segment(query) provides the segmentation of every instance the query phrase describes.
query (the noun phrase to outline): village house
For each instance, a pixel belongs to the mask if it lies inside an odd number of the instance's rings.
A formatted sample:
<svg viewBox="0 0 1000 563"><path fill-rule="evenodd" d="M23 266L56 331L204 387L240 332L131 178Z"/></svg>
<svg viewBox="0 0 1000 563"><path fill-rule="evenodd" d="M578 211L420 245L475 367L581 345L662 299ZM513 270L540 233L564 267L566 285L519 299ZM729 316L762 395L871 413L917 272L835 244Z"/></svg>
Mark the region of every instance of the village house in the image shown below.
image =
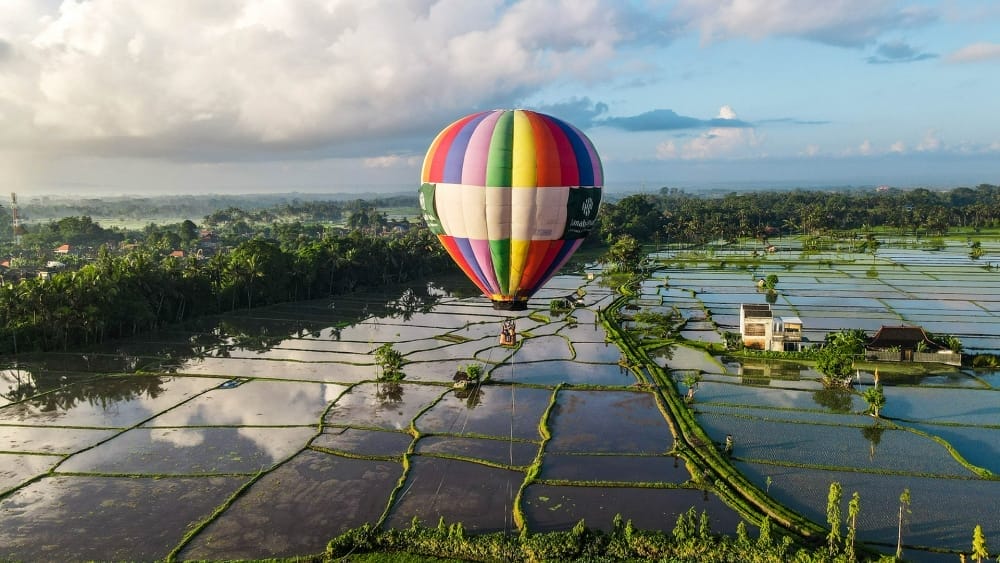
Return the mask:
<svg viewBox="0 0 1000 563"><path fill-rule="evenodd" d="M803 343L802 332L803 323L799 317L774 317L770 304L741 304L740 311L740 332L744 347L755 349L773 351L801 351Z"/></svg>
<svg viewBox="0 0 1000 563"><path fill-rule="evenodd" d="M865 359L877 361L933 362L955 365L961 365L962 355L936 343L929 338L921 327L904 325L894 326L883 325L869 341L866 346Z"/></svg>

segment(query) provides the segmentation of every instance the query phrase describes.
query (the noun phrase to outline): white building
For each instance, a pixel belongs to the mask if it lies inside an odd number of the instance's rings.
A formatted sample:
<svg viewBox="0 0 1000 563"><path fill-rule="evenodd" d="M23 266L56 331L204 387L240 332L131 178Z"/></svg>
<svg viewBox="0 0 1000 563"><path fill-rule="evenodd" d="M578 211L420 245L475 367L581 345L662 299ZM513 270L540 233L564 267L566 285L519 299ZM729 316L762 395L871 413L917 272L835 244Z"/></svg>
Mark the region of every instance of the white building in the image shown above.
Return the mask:
<svg viewBox="0 0 1000 563"><path fill-rule="evenodd" d="M802 320L797 317L774 317L770 305L766 304L741 304L740 311L740 332L744 347L762 350L779 351L800 351L802 344Z"/></svg>

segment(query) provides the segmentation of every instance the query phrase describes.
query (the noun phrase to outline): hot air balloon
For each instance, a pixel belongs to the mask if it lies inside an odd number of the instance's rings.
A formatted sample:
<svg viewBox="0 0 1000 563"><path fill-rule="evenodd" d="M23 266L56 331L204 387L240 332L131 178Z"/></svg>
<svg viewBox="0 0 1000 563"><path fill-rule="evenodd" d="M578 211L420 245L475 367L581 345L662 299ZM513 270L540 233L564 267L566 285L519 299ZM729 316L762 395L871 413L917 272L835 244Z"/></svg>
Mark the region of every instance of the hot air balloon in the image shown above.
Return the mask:
<svg viewBox="0 0 1000 563"><path fill-rule="evenodd" d="M589 139L572 125L555 117L523 109L485 111L461 118L441 131L430 146L423 164L419 197L424 220L460 268L493 303L494 308L504 310L526 310L528 299L568 261L595 224L603 188L603 169L598 155Z"/></svg>

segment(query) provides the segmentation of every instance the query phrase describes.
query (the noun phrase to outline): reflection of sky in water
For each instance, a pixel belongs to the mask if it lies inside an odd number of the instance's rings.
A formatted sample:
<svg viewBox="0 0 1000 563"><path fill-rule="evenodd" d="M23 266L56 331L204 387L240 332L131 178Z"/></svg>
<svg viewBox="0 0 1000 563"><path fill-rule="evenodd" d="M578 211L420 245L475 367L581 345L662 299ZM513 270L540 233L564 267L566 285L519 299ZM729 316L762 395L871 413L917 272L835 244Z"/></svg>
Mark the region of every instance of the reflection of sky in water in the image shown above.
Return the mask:
<svg viewBox="0 0 1000 563"><path fill-rule="evenodd" d="M317 424L327 405L338 397L347 387L333 384L254 380L229 389L214 389L147 422L144 426L151 426L262 425L280 426Z"/></svg>
<svg viewBox="0 0 1000 563"><path fill-rule="evenodd" d="M218 380L206 378L139 376L127 376L123 378L110 378L75 385L65 393L58 392L41 396L0 410L0 421L8 423L55 424L67 426L126 427L136 424L157 413L165 410L187 398L218 385Z"/></svg>
<svg viewBox="0 0 1000 563"><path fill-rule="evenodd" d="M682 483L688 480L691 476L684 461L673 456L626 456L604 455L599 456L549 454L544 457L540 478L574 481L592 481L634 483L648 482L653 483L661 482Z"/></svg>
<svg viewBox="0 0 1000 563"><path fill-rule="evenodd" d="M882 410L883 416L939 423L946 422L977 425L996 424L1000 421L1000 395L997 391L980 389L952 389L909 387L888 387L885 392L886 403Z"/></svg>
<svg viewBox="0 0 1000 563"><path fill-rule="evenodd" d="M944 446L926 437L902 430L884 429L878 437L878 443L874 445L862 432L862 428L816 424L808 425L797 422L789 423L713 414L698 415L698 422L715 443L724 443L727 435L734 437L734 456L746 460L767 460L791 464L811 464L825 466L940 475L969 478L975 475L955 460Z"/></svg>
<svg viewBox="0 0 1000 563"><path fill-rule="evenodd" d="M404 345L396 346L397 350L405 353L407 361L425 361L434 360L447 361L461 359L472 360L480 351L493 347L496 343L497 336L490 337L458 343L441 340L429 342L422 342L425 351L404 352Z"/></svg>
<svg viewBox="0 0 1000 563"><path fill-rule="evenodd" d="M575 360L579 362L612 363L617 363L621 356L621 351L617 345L612 343L585 343L581 342L572 344L576 354Z"/></svg>
<svg viewBox="0 0 1000 563"><path fill-rule="evenodd" d="M909 475L884 475L869 473L836 471L736 462L738 468L761 489L767 488L766 477L771 476L770 495L813 521L824 523L830 482L840 482L845 495L857 491L863 501L858 520L858 539L865 541L876 541L896 545L898 497L905 488L911 492L911 512L908 516L909 525L904 531L904 541L914 545L928 545L949 549L968 549L970 530L980 523L987 538L1000 535L1000 513L993 502L970 502L970 499L995 499L1000 497L1000 481L928 478Z"/></svg>
<svg viewBox="0 0 1000 563"><path fill-rule="evenodd" d="M735 404L795 409L820 410L826 410L813 400L813 391L785 389L774 387L761 387L712 382L706 382L699 383L696 399L697 402ZM856 395L852 395L853 410L858 411L865 409L864 401ZM782 382L774 381L778 386Z"/></svg>
<svg viewBox="0 0 1000 563"><path fill-rule="evenodd" d="M970 463L976 466L987 469L996 474L1000 474L1000 431L994 428L947 426L926 424L906 424L912 427L943 439L953 447Z"/></svg>
<svg viewBox="0 0 1000 563"><path fill-rule="evenodd" d="M229 350L226 357L234 359L286 360L296 362L339 362L348 363L357 362L359 358L357 353L349 352L344 353L323 351L315 351L296 349L273 348L265 351L238 349Z"/></svg>
<svg viewBox="0 0 1000 563"><path fill-rule="evenodd" d="M568 390L559 393L549 421L552 437L546 448L546 452L588 452L646 454L666 453L673 447L673 437L662 414L658 409L652 395L647 393L603 391L578 391Z"/></svg>
<svg viewBox="0 0 1000 563"><path fill-rule="evenodd" d="M943 313L952 311L957 314L977 316L988 316L992 314L973 302L961 300L944 298L938 299L921 299L911 298L909 299L884 299L885 303L895 310L905 315L937 311Z"/></svg>
<svg viewBox="0 0 1000 563"><path fill-rule="evenodd" d="M607 338L607 333L603 325L591 321L587 322L580 322L575 325L567 324L558 331L558 335L567 339L574 343L586 342L601 343L605 342Z"/></svg>
<svg viewBox="0 0 1000 563"><path fill-rule="evenodd" d="M408 428L410 422L417 413L436 400L449 389L436 386L400 383L364 383L355 387L340 397L327 413L325 423L331 425L345 425L403 430Z"/></svg>
<svg viewBox="0 0 1000 563"><path fill-rule="evenodd" d="M338 352L346 354L363 354L367 353L371 350L372 346L367 340L363 341L333 340L324 341L318 340L296 339L286 339L277 345L277 348L293 350L305 350L325 352Z"/></svg>
<svg viewBox="0 0 1000 563"><path fill-rule="evenodd" d="M70 428L55 428L36 426L0 426L0 451L62 454L75 452L92 445L115 434L116 430L97 430Z"/></svg>
<svg viewBox="0 0 1000 563"><path fill-rule="evenodd" d="M12 489L37 476L46 473L59 462L60 458L55 456L29 455L9 453L0 453L0 494ZM0 557L2 557L2 548L0 548ZM0 504L0 512L4 506Z"/></svg>
<svg viewBox="0 0 1000 563"><path fill-rule="evenodd" d="M4 517L4 525L0 527L0 559L29 561L154 560L163 558L183 537L193 523L205 518L247 481L246 477L158 478L133 478L81 477L48 477L31 484L0 501L0 512Z"/></svg>
<svg viewBox="0 0 1000 563"><path fill-rule="evenodd" d="M305 451L264 477L244 494L239 496L229 508L190 543L179 555L178 560L253 560L276 557L290 557L323 552L329 540L350 528L377 521L384 510L389 496L402 472L402 465L391 462L349 459L313 451Z"/></svg>
<svg viewBox="0 0 1000 563"><path fill-rule="evenodd" d="M155 429L141 428L130 430L94 448L70 457L58 469L64 472L126 473L131 474L205 474L253 472L268 468L303 448L315 432L315 428L241 428L171 428Z"/></svg>
<svg viewBox="0 0 1000 563"><path fill-rule="evenodd" d="M708 373L726 373L726 369L716 361L708 354L702 350L679 345L669 347L663 351L662 355L655 350L650 353L656 363L671 369L698 370Z"/></svg>
<svg viewBox="0 0 1000 563"><path fill-rule="evenodd" d="M446 456L457 456L472 459L480 459L499 464L524 467L532 463L538 452L539 447L536 443L447 436L432 436L420 439L416 445L416 453L424 455L440 454Z"/></svg>
<svg viewBox="0 0 1000 563"><path fill-rule="evenodd" d="M518 362L527 362L543 360L563 359L567 360L572 359L572 352L566 339L560 336L542 336L538 337L524 339L521 348L516 351L513 361Z"/></svg>
<svg viewBox="0 0 1000 563"><path fill-rule="evenodd" d="M454 391L447 394L431 408L420 415L415 424L421 432L455 434L472 434L503 437L511 436L525 440L540 440L538 424L550 400L552 391L545 389L523 388L516 386L484 386L476 396L468 392Z"/></svg>
<svg viewBox="0 0 1000 563"><path fill-rule="evenodd" d="M311 442L311 446L337 451L341 451L363 456L399 456L405 453L413 439L409 434L380 430L373 430L349 428L329 427Z"/></svg>
<svg viewBox="0 0 1000 563"><path fill-rule="evenodd" d="M452 384L454 376L456 372L472 362L464 360L453 360L446 361L430 361L411 363L406 364L403 368L405 375L405 380L412 382L432 382ZM490 366L483 366L488 370Z"/></svg>
<svg viewBox="0 0 1000 563"><path fill-rule="evenodd" d="M393 507L386 522L386 527L396 529L409 527L414 517L418 517L422 522L432 523L443 517L449 522L461 522L466 530L480 532L511 531L513 527L511 520L511 512L516 494L525 477L522 472L487 467L481 464L416 455L411 461L411 469L404 487L406 494L401 496Z"/></svg>
<svg viewBox="0 0 1000 563"><path fill-rule="evenodd" d="M375 367L370 356L357 356L358 363L368 363L368 365L354 365L343 363L310 363L244 359L212 358L187 361L179 369L181 373L212 375L228 377L232 376L273 379L290 379L352 383L376 377Z"/></svg>
<svg viewBox="0 0 1000 563"><path fill-rule="evenodd" d="M702 342L721 344L723 340L720 334L713 330L683 330L680 334L684 339Z"/></svg>
<svg viewBox="0 0 1000 563"><path fill-rule="evenodd" d="M535 337L540 336L547 336L555 334L565 327L567 323L564 320L566 316L558 316L553 314L551 322L530 328L530 335ZM522 336L525 335L523 329L521 332Z"/></svg>
<svg viewBox="0 0 1000 563"><path fill-rule="evenodd" d="M493 380L500 381L554 386L560 383L627 386L636 383L636 377L628 370L614 364L591 364L566 360L551 360L549 361L506 363L490 372Z"/></svg>

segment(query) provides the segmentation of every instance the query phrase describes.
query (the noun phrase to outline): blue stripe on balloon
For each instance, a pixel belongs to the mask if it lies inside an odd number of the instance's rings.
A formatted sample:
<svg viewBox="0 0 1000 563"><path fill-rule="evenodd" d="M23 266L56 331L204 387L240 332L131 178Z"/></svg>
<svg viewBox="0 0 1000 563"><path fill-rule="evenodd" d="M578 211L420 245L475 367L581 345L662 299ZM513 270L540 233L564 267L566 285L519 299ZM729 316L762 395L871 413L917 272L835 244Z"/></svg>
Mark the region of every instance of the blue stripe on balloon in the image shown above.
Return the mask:
<svg viewBox="0 0 1000 563"><path fill-rule="evenodd" d="M474 118L468 121L456 135L449 146L444 169L442 182L447 183L461 184L466 152L471 136L480 123L492 112L482 112Z"/></svg>

